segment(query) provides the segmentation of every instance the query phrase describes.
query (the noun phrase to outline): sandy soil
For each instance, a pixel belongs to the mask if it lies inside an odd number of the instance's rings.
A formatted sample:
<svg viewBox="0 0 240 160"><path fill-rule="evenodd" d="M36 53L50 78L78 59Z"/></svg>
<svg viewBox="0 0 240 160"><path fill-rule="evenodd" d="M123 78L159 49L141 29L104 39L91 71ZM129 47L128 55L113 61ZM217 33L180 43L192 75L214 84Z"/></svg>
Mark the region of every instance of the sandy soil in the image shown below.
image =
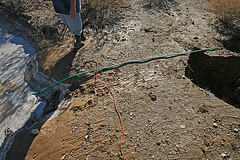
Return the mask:
<svg viewBox="0 0 240 160"><path fill-rule="evenodd" d="M185 77L188 66L189 55L155 60L142 63L129 64L99 73L99 79L110 87L116 96L117 104L122 117L124 126L123 149L126 159L239 159L240 155L239 131L240 127L240 112L238 104L229 105L224 98L220 99L210 88L201 88L191 81L192 77ZM158 11L154 9L146 10L140 0L132 0L122 6L120 12L123 17L115 26L106 28L97 33L86 26L85 31L87 39L81 49L77 53L73 49L73 40L69 39L42 50L37 54L40 70L58 80L66 76L96 68L95 63L84 63L94 59L99 62L101 67L109 66L121 62L190 51L199 48L201 49L222 46L219 40L226 38L213 28L216 20L214 15L206 11L207 0L176 1L180 4L171 8L168 12ZM67 81L73 84L62 101L73 100L67 108L61 109L62 113L54 119L45 122L42 126L38 126L40 132L31 143L30 147L19 153L13 151L24 145L25 138L29 136L30 129L26 134L21 134L22 137L16 139L6 159L16 159L21 156L29 159L122 159L119 146L121 133L121 128L118 116L114 108L113 101L110 93L96 82L93 72L80 77L76 77ZM222 50L208 51L204 54L214 57L239 57L239 54L224 49ZM238 60L235 67L239 67ZM240 91L236 90L237 96Z"/></svg>

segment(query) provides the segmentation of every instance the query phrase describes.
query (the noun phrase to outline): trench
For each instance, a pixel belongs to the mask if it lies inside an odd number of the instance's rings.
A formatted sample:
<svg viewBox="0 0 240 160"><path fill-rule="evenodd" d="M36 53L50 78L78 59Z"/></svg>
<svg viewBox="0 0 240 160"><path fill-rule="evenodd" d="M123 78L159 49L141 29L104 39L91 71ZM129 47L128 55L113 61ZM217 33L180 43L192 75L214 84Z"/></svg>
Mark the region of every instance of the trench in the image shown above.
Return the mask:
<svg viewBox="0 0 240 160"><path fill-rule="evenodd" d="M36 52L36 51L30 40L26 34L18 31L23 31L22 25L17 22L12 22L8 17L4 11L0 9L0 81L0 155L0 159L5 159L6 154L11 147L15 137L19 133L45 121L50 118L53 113L58 107L59 101L63 97L64 91L70 86L66 84L61 84L40 95L34 95L33 93L48 85L56 82L54 79L50 78L38 71L38 63L32 58ZM26 143L32 144L30 139L29 142L23 142ZM25 145L27 151L29 145Z"/></svg>
<svg viewBox="0 0 240 160"><path fill-rule="evenodd" d="M225 57L221 56L211 56L204 53L205 52L199 53L192 53L189 58L188 65L185 70L185 74L188 78L192 80L192 82L200 87L213 93L217 97L230 104L236 107L240 108L240 56L229 56ZM238 47L236 46L234 50Z"/></svg>
<svg viewBox="0 0 240 160"><path fill-rule="evenodd" d="M240 37L234 36L236 37L232 37L227 40L222 41L223 44L225 48L233 52L235 52L240 53Z"/></svg>

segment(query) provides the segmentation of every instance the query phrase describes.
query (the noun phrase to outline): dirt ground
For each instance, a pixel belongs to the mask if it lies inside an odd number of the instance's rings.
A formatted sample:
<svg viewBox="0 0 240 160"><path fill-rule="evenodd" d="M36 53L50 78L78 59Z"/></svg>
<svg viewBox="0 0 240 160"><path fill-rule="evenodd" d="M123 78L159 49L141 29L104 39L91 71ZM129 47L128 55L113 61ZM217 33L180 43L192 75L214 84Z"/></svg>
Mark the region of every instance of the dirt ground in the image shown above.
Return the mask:
<svg viewBox="0 0 240 160"><path fill-rule="evenodd" d="M239 133L240 127L239 92L240 76L238 72L240 68L239 54L226 49L196 53L209 56L210 61L196 61L199 67L190 66L191 59L190 54L182 56L174 56L167 58L153 60L142 63L129 64L100 72L98 76L99 80L111 88L116 98L117 105L123 120L124 131L123 144L123 152L126 159L174 159L178 160L193 159L240 159L240 140ZM87 27L84 30L87 39L81 49L75 53L73 49L73 39L67 36L56 44L39 51L36 56L39 63L39 69L47 75L59 80L71 75L96 68L95 63L86 63L92 60L98 61L100 68L127 61L166 55L174 53L181 53L199 49L210 48L222 46L221 40L227 40L226 36L219 33L215 27L216 19L214 15L206 10L209 0L178 0L176 5L167 11L160 11L154 8L148 9L141 0L131 0L120 7L121 20L115 25L97 31ZM42 125L32 127L41 129L34 139L29 133L31 129L17 135L11 149L8 153L6 159L46 159L122 159L120 148L121 127L110 92L105 88L97 83L93 72L65 81L72 84L61 103L68 101L72 101L68 107L64 108L58 107L63 112L55 118L47 121ZM193 79L192 74L186 72L197 72L201 70L202 76L212 76L211 80L208 85ZM215 67L208 64L214 61L210 57L219 57L236 59L232 61L215 61ZM218 80L218 74L212 74L211 66L218 73L230 73ZM219 82L229 84L235 88L228 89L226 84L210 88ZM220 91L233 94L233 98L223 97ZM216 88L223 88L216 92ZM220 67L216 67L219 63Z"/></svg>

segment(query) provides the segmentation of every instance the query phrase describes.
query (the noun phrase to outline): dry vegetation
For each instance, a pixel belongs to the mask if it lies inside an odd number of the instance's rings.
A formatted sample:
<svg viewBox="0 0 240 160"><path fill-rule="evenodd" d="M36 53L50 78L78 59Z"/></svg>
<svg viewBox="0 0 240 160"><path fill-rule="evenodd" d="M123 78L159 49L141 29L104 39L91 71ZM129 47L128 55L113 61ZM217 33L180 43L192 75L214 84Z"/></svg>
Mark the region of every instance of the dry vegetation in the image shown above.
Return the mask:
<svg viewBox="0 0 240 160"><path fill-rule="evenodd" d="M236 26L239 30L240 28L240 0L211 0L210 2L209 11L215 13L219 20L226 24L233 25L234 29Z"/></svg>
<svg viewBox="0 0 240 160"><path fill-rule="evenodd" d="M146 0L145 3L147 3L144 7L147 9L155 8L159 9L166 10L170 9L171 5L176 4L175 0Z"/></svg>
<svg viewBox="0 0 240 160"><path fill-rule="evenodd" d="M99 11L110 8L112 9L116 9L121 5L123 4L124 0L83 0L82 2L85 4L90 4L91 7L96 8L97 8L98 12Z"/></svg>
<svg viewBox="0 0 240 160"><path fill-rule="evenodd" d="M124 1L126 0L82 0L82 11L81 15L83 20L83 27L89 26L89 27L93 29L98 30L107 26L111 26L115 24L121 19L120 12L120 7L124 5Z"/></svg>

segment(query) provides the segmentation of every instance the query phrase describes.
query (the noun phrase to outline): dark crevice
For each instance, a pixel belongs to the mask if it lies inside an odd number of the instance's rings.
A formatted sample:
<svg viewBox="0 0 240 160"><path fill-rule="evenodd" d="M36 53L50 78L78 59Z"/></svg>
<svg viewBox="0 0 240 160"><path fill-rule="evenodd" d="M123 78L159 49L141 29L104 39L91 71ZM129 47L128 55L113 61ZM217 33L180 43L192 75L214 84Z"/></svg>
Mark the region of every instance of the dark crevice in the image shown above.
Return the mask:
<svg viewBox="0 0 240 160"><path fill-rule="evenodd" d="M210 56L206 54L197 52L199 53L192 53L189 58L188 65L188 67L186 67L185 73L187 77L193 81L193 83L204 89L208 90L214 94L219 98L223 100L228 103L237 107L240 107L240 71L239 73L240 67L240 57L238 56L221 57L219 56Z"/></svg>
<svg viewBox="0 0 240 160"><path fill-rule="evenodd" d="M240 53L240 38L238 37L233 37L228 40L226 40L222 42L225 48L234 52Z"/></svg>

